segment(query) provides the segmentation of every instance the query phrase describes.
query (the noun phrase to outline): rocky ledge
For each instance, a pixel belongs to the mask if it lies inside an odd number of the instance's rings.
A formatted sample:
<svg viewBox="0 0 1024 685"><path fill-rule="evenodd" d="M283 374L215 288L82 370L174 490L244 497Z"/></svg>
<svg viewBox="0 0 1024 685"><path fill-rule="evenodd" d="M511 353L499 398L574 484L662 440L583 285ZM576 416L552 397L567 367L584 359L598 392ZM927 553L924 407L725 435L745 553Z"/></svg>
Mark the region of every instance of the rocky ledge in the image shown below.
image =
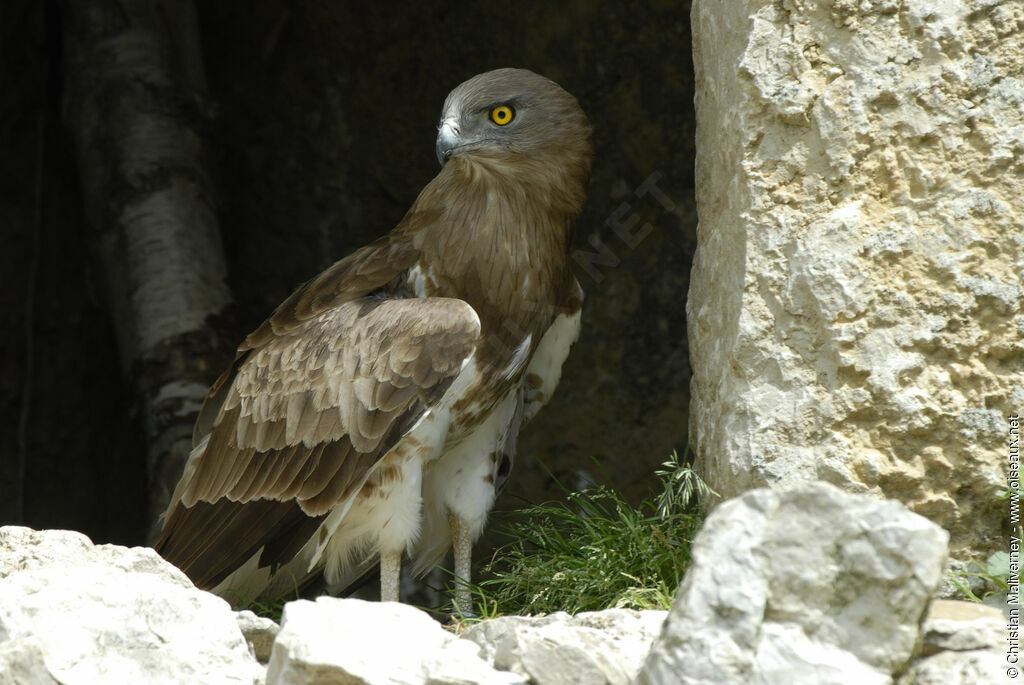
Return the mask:
<svg viewBox="0 0 1024 685"><path fill-rule="evenodd" d="M456 637L419 609L404 605L325 597L286 604L281 626L247 612L234 612L224 600L195 588L185 576L150 549L95 545L78 532L0 527L0 682L26 684L119 682L174 683L328 683L489 684L836 683L940 683L946 685L1006 682L1007 672L1001 649L1007 626L1001 613L982 605L931 599L940 583L948 536L943 530L895 502L848 494L824 483L805 483L778 489L757 489L716 508L694 543L692 565L669 612L616 609L573 616L505 617L479 622Z"/></svg>

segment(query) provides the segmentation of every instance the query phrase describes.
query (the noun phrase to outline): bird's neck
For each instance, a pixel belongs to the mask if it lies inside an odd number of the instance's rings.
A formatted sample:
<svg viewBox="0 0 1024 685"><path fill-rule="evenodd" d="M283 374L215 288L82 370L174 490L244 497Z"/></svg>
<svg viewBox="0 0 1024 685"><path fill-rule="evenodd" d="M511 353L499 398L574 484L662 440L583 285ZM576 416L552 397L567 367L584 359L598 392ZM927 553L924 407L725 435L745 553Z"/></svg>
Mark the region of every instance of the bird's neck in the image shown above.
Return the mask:
<svg viewBox="0 0 1024 685"><path fill-rule="evenodd" d="M437 295L464 298L485 318L500 317L501 321L483 321L484 328L511 325L525 331L545 330L574 286L569 257L571 234L583 202L585 177L561 167L543 167L543 161L454 157L422 192L405 219L411 239L430 264Z"/></svg>
<svg viewBox="0 0 1024 685"><path fill-rule="evenodd" d="M444 245L449 255L461 253L476 260L500 259L514 270L549 259L567 259L573 228L581 210L585 195L586 169L579 171L562 163L555 165L542 160L510 156L494 157L465 155L451 159L418 198L413 211L421 204L439 210L440 214L428 229L426 237Z"/></svg>

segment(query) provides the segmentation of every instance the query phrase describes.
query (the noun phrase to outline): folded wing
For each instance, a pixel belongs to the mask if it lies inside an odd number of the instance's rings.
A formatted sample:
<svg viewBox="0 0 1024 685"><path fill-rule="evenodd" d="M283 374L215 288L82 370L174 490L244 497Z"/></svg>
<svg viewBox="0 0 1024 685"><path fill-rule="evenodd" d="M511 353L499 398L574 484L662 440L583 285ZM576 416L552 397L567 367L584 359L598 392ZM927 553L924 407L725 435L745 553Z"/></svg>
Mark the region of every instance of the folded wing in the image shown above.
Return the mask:
<svg viewBox="0 0 1024 685"><path fill-rule="evenodd" d="M212 587L262 549L260 566L286 564L316 531L327 512L356 494L372 468L441 398L477 345L481 325L475 311L464 301L449 298L395 299L367 295L277 326L266 324L247 340L235 362L212 389L197 421L196 445L174 495L157 549L203 587Z"/></svg>

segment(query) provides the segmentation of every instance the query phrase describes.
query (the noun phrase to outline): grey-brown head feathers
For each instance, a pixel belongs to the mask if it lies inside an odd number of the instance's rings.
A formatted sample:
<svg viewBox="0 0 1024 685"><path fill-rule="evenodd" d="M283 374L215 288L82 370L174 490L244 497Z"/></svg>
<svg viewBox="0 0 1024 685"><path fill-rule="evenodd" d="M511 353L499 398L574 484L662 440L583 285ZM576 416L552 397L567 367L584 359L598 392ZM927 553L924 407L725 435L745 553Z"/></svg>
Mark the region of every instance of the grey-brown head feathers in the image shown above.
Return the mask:
<svg viewBox="0 0 1024 685"><path fill-rule="evenodd" d="M583 165L588 174L591 152L589 122L575 98L551 80L525 69L503 68L479 74L456 87L446 98L439 125L438 156L442 163L453 156L468 154L484 157L507 155L521 156L536 160L558 159L562 164Z"/></svg>

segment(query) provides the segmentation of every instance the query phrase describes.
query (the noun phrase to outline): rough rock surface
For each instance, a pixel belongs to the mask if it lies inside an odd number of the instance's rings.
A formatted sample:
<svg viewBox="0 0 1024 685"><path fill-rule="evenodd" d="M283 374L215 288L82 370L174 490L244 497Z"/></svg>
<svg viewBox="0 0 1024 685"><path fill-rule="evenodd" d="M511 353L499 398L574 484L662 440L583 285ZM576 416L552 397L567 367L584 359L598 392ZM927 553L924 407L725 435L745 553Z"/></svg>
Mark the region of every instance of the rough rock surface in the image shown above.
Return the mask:
<svg viewBox="0 0 1024 685"><path fill-rule="evenodd" d="M502 617L482 622L465 631L461 637L481 645L485 659L497 669L522 675L535 685L630 685L634 680L667 615L665 611L639 611L623 609L612 609L604 611L583 613L571 616L563 612L541 617Z"/></svg>
<svg viewBox="0 0 1024 685"><path fill-rule="evenodd" d="M148 548L126 548L110 545L94 546L84 534L67 531L34 531L24 527L0 527L0 682L5 683L255 683L262 678L263 670L251 656L228 603L196 588L182 573Z"/></svg>
<svg viewBox="0 0 1024 685"><path fill-rule="evenodd" d="M265 617L258 616L249 610L236 611L236 620L239 628L250 648L254 657L261 663L268 663L273 643L281 627L274 621Z"/></svg>
<svg viewBox="0 0 1024 685"><path fill-rule="evenodd" d="M923 635L923 654L927 656L944 650L955 651L968 651L1002 646L1006 633L1006 623L1001 612L980 603L939 599L933 602L922 625Z"/></svg>
<svg viewBox="0 0 1024 685"><path fill-rule="evenodd" d="M1007 673L1008 664L998 650L974 650L965 652L945 651L918 661L899 679L899 685L1004 685L1014 680Z"/></svg>
<svg viewBox="0 0 1024 685"><path fill-rule="evenodd" d="M679 590L663 632L649 654L637 682L641 685L716 683L890 683L893 674L908 666L920 634L920 622L941 577L949 534L896 502L845 493L825 482L804 482L773 489L757 489L723 504L708 517L693 546L693 562Z"/></svg>
<svg viewBox="0 0 1024 685"><path fill-rule="evenodd" d="M870 492L894 498L952 532L951 553L963 558L1001 549L1007 533L1005 503L996 499L1009 440L1007 415L1024 409L1024 230L1024 2L1009 1L899 2L892 0L695 0L692 11L698 123L697 191L700 220L688 308L692 368L691 440L698 448L697 470L726 498L762 485L797 479L825 479L853 492Z"/></svg>
<svg viewBox="0 0 1024 685"><path fill-rule="evenodd" d="M939 580L948 534L893 501L882 502L819 482L752 491L719 507L706 522L693 547L694 562L670 612L613 609L570 616L506 617L480 622L456 638L424 612L408 605L328 598L288 603L280 626L246 611L233 613L224 601L198 589L150 549L95 545L80 533L0 527L0 683L38 684L111 682L300 684L321 683L439 685L650 685L666 683L890 683L898 672L900 685L987 685L1011 677L1002 653L1005 627L1001 611L983 605L939 600L925 607Z"/></svg>
<svg viewBox="0 0 1024 685"><path fill-rule="evenodd" d="M315 601L299 600L285 604L280 633L274 643L267 673L267 685L295 685L334 682L352 685L387 683L398 685L524 685L526 681L518 675L496 671L481 659L479 645L455 637L422 611L404 604L321 597Z"/></svg>
<svg viewBox="0 0 1024 685"><path fill-rule="evenodd" d="M899 681L900 685L995 685L1013 681L1006 670L1013 665L1005 660L1004 650L1007 626L1001 611L978 603L944 600L940 599L933 602L923 623L923 658L916 660Z"/></svg>

